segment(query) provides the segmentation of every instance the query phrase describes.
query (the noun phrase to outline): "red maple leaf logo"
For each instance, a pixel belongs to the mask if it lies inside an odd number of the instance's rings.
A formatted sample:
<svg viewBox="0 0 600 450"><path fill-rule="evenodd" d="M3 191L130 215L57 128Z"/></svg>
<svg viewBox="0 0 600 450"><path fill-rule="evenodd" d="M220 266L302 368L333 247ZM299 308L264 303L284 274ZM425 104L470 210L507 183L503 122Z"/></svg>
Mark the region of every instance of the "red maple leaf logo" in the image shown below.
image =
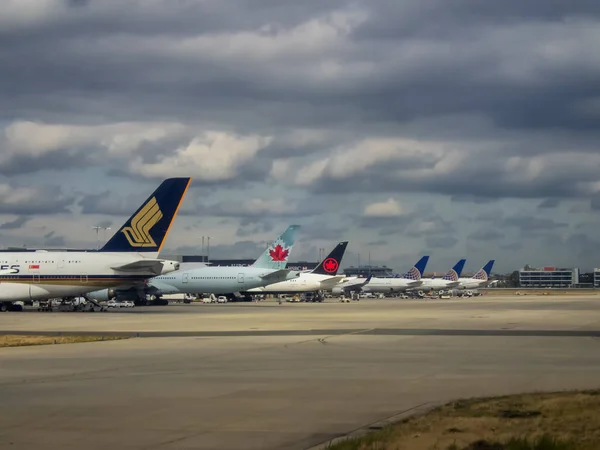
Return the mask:
<svg viewBox="0 0 600 450"><path fill-rule="evenodd" d="M337 271L339 265L337 261L333 258L327 258L323 263L323 268L326 272L331 273Z"/></svg>
<svg viewBox="0 0 600 450"><path fill-rule="evenodd" d="M286 261L289 253L289 249L285 249L279 244L277 244L273 249L269 250L269 254L270 254L272 261Z"/></svg>

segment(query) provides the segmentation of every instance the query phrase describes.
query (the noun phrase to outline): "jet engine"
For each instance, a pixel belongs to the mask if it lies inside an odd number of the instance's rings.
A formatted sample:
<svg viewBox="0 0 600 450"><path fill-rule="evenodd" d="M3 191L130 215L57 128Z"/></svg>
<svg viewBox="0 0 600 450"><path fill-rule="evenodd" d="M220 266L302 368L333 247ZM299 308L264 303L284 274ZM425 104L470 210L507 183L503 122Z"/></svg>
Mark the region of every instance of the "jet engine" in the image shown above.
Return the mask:
<svg viewBox="0 0 600 450"><path fill-rule="evenodd" d="M162 261L163 265L161 273L162 275L166 274L179 270L181 264L177 261L165 260Z"/></svg>

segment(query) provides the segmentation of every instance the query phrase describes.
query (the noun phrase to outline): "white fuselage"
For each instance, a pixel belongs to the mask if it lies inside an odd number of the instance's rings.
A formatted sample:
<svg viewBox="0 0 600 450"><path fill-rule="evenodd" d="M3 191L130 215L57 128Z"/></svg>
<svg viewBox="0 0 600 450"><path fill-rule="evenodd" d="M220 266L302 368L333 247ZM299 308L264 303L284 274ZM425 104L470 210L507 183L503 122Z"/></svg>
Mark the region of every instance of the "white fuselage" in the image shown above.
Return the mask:
<svg viewBox="0 0 600 450"><path fill-rule="evenodd" d="M483 280L472 278L459 278L458 284L456 287L459 289L475 289L481 287L485 285L490 281L488 280Z"/></svg>
<svg viewBox="0 0 600 450"><path fill-rule="evenodd" d="M228 294L241 292L297 276L297 272L274 269L247 267L218 266L214 267L205 267L183 271L178 271L155 277L149 281L148 286L159 290L161 294L186 293L203 294L201 293ZM275 274L275 279L268 277L269 274Z"/></svg>
<svg viewBox="0 0 600 450"><path fill-rule="evenodd" d="M423 282L419 289L450 289L458 286L459 282L457 281L445 280L441 278L436 278L432 279L422 279Z"/></svg>
<svg viewBox="0 0 600 450"><path fill-rule="evenodd" d="M372 277L370 281L362 288L362 292L382 293L400 292L412 288L420 286L423 280L419 281L402 278L382 278Z"/></svg>
<svg viewBox="0 0 600 450"><path fill-rule="evenodd" d="M148 268L118 270L113 268L138 262L148 257L141 253L117 252L111 253L107 252L27 251L25 252L0 252L0 301L22 301L82 295L99 289L139 283L157 274ZM166 273L176 269L179 263L175 261L164 261L158 273Z"/></svg>
<svg viewBox="0 0 600 450"><path fill-rule="evenodd" d="M302 272L299 277L280 282L274 283L258 288L249 289L246 291L253 293L283 293L308 292L324 290L329 290L345 278L344 276L321 275L308 272Z"/></svg>

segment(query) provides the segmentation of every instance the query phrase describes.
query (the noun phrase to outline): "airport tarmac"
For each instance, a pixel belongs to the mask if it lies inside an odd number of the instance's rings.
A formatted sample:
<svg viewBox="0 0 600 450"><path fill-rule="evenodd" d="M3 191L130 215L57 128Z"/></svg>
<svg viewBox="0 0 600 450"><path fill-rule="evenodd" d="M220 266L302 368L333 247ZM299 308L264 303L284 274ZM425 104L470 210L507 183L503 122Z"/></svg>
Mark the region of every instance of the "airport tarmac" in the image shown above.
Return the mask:
<svg viewBox="0 0 600 450"><path fill-rule="evenodd" d="M0 349L0 448L130 449L307 449L365 426L458 398L544 390L600 387L600 297L567 297L554 296L433 300L363 300L354 303L282 304L273 303L150 307L110 313L45 313L29 312L0 314L1 332L50 332L69 331L122 332L164 336L80 344Z"/></svg>

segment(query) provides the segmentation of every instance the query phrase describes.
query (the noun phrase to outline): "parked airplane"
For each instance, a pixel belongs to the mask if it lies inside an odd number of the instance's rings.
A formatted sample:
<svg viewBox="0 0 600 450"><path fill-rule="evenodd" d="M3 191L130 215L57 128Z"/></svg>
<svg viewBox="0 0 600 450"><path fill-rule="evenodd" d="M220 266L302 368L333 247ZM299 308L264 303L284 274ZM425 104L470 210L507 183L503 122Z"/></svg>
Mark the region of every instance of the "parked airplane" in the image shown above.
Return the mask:
<svg viewBox="0 0 600 450"><path fill-rule="evenodd" d="M371 277L366 284L363 278L355 278L341 285L337 286L332 289L332 293L335 295L345 294L351 291L356 291L376 293L384 293L401 292L411 288L420 286L423 283L421 278L430 257L426 255L421 258L408 272L397 278L389 278Z"/></svg>
<svg viewBox="0 0 600 450"><path fill-rule="evenodd" d="M468 278L459 278L459 285L456 287L459 289L475 289L481 287L485 285L489 282L489 278L492 268L494 264L495 260L490 260L476 273L472 277Z"/></svg>
<svg viewBox="0 0 600 450"><path fill-rule="evenodd" d="M148 299L160 302L160 297L167 294L176 294L180 293L197 294L209 293L216 294L228 294L235 293L296 277L301 273L285 269L300 225L291 225L285 231L251 266L242 267L234 266L208 266L173 272L166 275L157 276L149 280L145 287L125 287L121 289L111 289L90 293L90 296L99 301L108 300L114 298L118 300L132 300L139 305L146 304Z"/></svg>
<svg viewBox="0 0 600 450"><path fill-rule="evenodd" d="M172 178L164 181L144 203L106 244L102 249L95 251L50 251L46 250L11 252L0 252L0 312L12 308L12 302L63 297L79 296L95 290L124 284L133 285L138 284L151 277L175 271L179 268L179 262L162 260L157 258L192 178Z"/></svg>
<svg viewBox="0 0 600 450"><path fill-rule="evenodd" d="M456 263L454 267L447 272L442 278L438 278L422 279L423 283L418 289L431 289L435 290L444 289L450 289L459 285L459 279L465 264L466 259L461 259Z"/></svg>
<svg viewBox="0 0 600 450"><path fill-rule="evenodd" d="M345 276L337 274L339 268L348 244L348 240L339 243L323 261L313 270L309 272L302 272L299 277L292 279L248 290L247 294L258 294L262 293L275 294L281 294L303 292L314 292L318 291L329 290L346 278Z"/></svg>

